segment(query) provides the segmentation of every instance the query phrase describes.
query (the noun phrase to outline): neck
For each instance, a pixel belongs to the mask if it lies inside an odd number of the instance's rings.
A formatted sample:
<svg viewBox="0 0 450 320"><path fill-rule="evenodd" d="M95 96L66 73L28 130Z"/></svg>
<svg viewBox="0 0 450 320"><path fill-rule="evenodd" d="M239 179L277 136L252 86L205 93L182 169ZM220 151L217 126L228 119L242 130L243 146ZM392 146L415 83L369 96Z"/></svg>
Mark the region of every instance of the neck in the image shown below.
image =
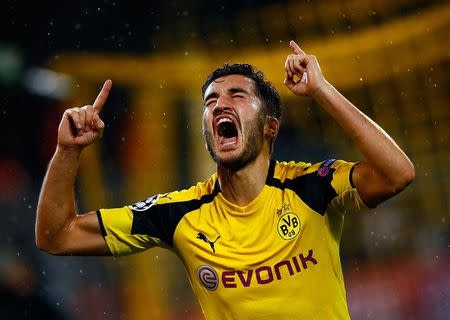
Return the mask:
<svg viewBox="0 0 450 320"><path fill-rule="evenodd" d="M219 183L223 196L229 201L240 206L244 206L248 204L258 196L265 184L270 163L270 160L268 156L260 153L258 157L252 162L248 164L243 168L236 171L228 169L219 165L217 170Z"/></svg>

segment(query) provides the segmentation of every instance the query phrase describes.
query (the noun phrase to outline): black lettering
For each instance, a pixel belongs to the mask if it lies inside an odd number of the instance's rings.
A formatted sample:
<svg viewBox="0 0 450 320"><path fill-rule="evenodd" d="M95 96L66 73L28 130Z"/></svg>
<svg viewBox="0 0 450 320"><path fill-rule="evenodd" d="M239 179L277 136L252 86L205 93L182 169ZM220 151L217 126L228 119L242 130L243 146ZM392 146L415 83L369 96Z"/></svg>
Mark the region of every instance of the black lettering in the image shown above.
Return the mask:
<svg viewBox="0 0 450 320"><path fill-rule="evenodd" d="M274 278L273 279L273 274L271 268L268 266L264 266L255 270L256 278L258 283L261 284L266 284L272 282ZM265 278L264 281L261 277L261 272L264 272L262 271L266 271L268 276L266 280Z"/></svg>
<svg viewBox="0 0 450 320"><path fill-rule="evenodd" d="M299 255L301 263L302 263L303 269L307 269L307 263L308 261L313 263L315 265L317 264L317 260L311 255L313 255L313 251L311 248L308 253L308 256L306 257L302 254Z"/></svg>
<svg viewBox="0 0 450 320"><path fill-rule="evenodd" d="M286 265L287 269L288 269L289 273L291 276L294 274L291 264L288 260L284 260L286 261L282 261L276 264L275 265L274 267L277 279L279 280L281 279L281 275L280 268L282 265Z"/></svg>
<svg viewBox="0 0 450 320"><path fill-rule="evenodd" d="M222 282L225 288L236 288L237 286L235 282L234 283L235 279L234 276L235 272L233 271L224 271L222 274Z"/></svg>
<svg viewBox="0 0 450 320"><path fill-rule="evenodd" d="M301 270L296 257L295 256L292 258L294 265L294 266L297 272L300 272Z"/></svg>
<svg viewBox="0 0 450 320"><path fill-rule="evenodd" d="M285 223L286 224L289 226L291 226L291 219L289 215L287 216L288 220L287 220L284 218L282 219Z"/></svg>
<svg viewBox="0 0 450 320"><path fill-rule="evenodd" d="M244 273L241 271L237 271L238 276L242 283L244 287L249 287L250 285L253 272L253 270L251 269L248 271L247 278L244 278Z"/></svg>

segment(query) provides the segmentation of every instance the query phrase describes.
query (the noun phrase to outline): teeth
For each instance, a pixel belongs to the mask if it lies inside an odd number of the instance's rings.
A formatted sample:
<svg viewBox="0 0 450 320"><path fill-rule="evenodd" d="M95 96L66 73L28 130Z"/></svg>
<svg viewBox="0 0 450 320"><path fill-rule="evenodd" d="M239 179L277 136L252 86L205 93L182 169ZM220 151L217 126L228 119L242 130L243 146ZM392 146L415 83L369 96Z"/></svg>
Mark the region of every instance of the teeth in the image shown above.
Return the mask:
<svg viewBox="0 0 450 320"><path fill-rule="evenodd" d="M222 118L218 121L218 125L219 124L226 122L232 122L230 119L226 118Z"/></svg>

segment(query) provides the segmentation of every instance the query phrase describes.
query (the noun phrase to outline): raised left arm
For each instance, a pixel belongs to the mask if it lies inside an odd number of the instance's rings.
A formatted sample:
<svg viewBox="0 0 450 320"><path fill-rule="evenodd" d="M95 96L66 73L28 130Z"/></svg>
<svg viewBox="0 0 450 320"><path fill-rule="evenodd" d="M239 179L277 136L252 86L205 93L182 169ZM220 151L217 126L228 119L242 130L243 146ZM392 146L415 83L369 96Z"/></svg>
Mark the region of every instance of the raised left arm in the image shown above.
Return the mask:
<svg viewBox="0 0 450 320"><path fill-rule="evenodd" d="M390 136L378 125L357 108L324 79L316 58L303 52L295 42L291 41L290 45L293 51L288 57L285 64L286 74L285 84L295 95L310 96L341 126L344 131L355 143L365 160L357 164L352 174L352 180L366 206L373 207L403 190L415 178L415 169L410 160Z"/></svg>

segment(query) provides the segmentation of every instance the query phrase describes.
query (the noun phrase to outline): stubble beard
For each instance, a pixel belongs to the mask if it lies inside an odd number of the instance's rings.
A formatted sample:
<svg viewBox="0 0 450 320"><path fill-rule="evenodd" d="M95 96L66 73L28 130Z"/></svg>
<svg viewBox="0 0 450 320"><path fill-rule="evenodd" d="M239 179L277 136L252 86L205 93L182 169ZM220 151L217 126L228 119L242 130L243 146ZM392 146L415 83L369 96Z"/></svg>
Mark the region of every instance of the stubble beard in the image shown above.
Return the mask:
<svg viewBox="0 0 450 320"><path fill-rule="evenodd" d="M263 142L264 119L260 116L254 121L249 121L245 124L248 134L244 142L244 148L242 152L234 157L225 159L219 157L215 151L212 133L208 130L203 130L203 135L206 143L207 149L211 156L218 166L221 166L234 171L240 170L250 163L255 160L261 151Z"/></svg>

